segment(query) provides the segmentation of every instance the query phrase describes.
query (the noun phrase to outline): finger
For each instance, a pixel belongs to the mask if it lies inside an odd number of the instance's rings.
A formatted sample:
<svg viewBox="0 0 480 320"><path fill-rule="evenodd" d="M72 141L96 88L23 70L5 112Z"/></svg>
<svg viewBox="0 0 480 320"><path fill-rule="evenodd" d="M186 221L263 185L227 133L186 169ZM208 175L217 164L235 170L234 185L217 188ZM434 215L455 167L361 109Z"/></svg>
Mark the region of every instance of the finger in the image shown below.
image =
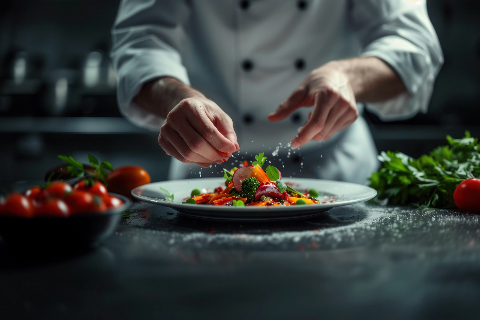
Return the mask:
<svg viewBox="0 0 480 320"><path fill-rule="evenodd" d="M319 92L316 95L313 112L312 115L303 128L298 134L292 141L291 144L292 148L296 148L303 145L309 141L315 136L322 131L331 109L338 99L338 95L330 89L326 88L326 89Z"/></svg>
<svg viewBox="0 0 480 320"><path fill-rule="evenodd" d="M191 149L177 131L169 125L165 125L161 127L161 136L173 146L180 155L190 163L210 163L214 161L209 159L208 159L198 154ZM217 158L220 158L218 154L217 152ZM178 159L183 162L185 161Z"/></svg>
<svg viewBox="0 0 480 320"><path fill-rule="evenodd" d="M180 136L186 144L190 150L206 159L207 159L211 162L217 161L221 161L224 157L222 157L214 147L204 139L204 137L199 134L186 119L180 119L177 121L172 121L171 126Z"/></svg>
<svg viewBox="0 0 480 320"><path fill-rule="evenodd" d="M312 138L312 140L317 140L319 141L323 139L332 129L337 123L338 122L342 122L342 124L344 120L343 118L348 115L347 108L340 106L338 106L339 102L338 100L337 102L332 108L329 113L324 125L323 129Z"/></svg>
<svg viewBox="0 0 480 320"><path fill-rule="evenodd" d="M324 140L329 140L335 133L340 131L351 125L356 119L356 117L351 117L348 119L339 119L338 124L337 122L331 130L331 131L326 134Z"/></svg>
<svg viewBox="0 0 480 320"><path fill-rule="evenodd" d="M188 112L187 114L187 118L190 123L195 130L210 144L216 149L225 152L234 152L237 150L237 146L231 141L222 134L215 126L213 122L213 117L209 116L206 111L204 107L197 105L195 109L197 111L192 113Z"/></svg>
<svg viewBox="0 0 480 320"><path fill-rule="evenodd" d="M276 111L268 115L268 120L274 122L279 121L285 118L295 110L305 105L303 104L307 99L308 94L308 90L303 86L298 87L285 101L280 104Z"/></svg>
<svg viewBox="0 0 480 320"><path fill-rule="evenodd" d="M237 136L234 129L233 124L233 122L230 117L226 114L217 117L218 119L214 124L220 132L222 134L235 145L236 150L233 152L239 151L240 147L237 141Z"/></svg>

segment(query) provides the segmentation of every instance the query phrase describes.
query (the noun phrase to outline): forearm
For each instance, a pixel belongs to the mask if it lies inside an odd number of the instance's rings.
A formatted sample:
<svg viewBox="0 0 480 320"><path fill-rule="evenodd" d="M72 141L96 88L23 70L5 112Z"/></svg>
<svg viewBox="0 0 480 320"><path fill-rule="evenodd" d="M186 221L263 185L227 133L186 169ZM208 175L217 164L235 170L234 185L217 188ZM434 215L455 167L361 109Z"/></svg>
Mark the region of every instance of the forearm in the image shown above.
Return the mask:
<svg viewBox="0 0 480 320"><path fill-rule="evenodd" d="M162 77L145 83L140 91L132 101L141 108L160 117L165 118L172 109L183 99L195 97L205 98L202 93L192 88L175 78L171 77Z"/></svg>
<svg viewBox="0 0 480 320"><path fill-rule="evenodd" d="M406 92L407 90L402 80L396 72L386 63L380 59L375 57L362 57L330 62L329 65L339 70L344 72L347 76L351 85L357 102L378 102L387 100Z"/></svg>

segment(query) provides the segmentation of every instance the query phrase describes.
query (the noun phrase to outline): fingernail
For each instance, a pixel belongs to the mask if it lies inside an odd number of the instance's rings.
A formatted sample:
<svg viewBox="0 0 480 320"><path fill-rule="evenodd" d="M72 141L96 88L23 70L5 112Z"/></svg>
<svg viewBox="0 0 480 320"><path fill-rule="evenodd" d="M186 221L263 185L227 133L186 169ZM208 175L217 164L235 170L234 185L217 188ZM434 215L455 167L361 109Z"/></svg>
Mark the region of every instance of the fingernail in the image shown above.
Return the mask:
<svg viewBox="0 0 480 320"><path fill-rule="evenodd" d="M298 147L299 145L300 144L296 141L292 141L291 143L291 147L294 149Z"/></svg>

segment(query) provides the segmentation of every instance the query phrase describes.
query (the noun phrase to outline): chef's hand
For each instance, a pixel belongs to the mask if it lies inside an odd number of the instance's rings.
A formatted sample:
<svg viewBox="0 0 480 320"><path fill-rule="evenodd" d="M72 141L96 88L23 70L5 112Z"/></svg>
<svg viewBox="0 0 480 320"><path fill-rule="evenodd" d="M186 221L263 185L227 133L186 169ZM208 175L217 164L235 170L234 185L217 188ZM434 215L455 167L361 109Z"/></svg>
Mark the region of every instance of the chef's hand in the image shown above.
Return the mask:
<svg viewBox="0 0 480 320"><path fill-rule="evenodd" d="M345 128L354 122L358 117L358 112L354 93L347 75L332 64L327 64L317 69L313 70L301 84L285 101L280 104L276 111L268 116L269 120L274 122L279 121L285 118L298 108L314 106L312 112L309 114L308 119L304 126L300 128L298 134L291 142L292 147L296 148L303 145L311 140L328 140L336 132Z"/></svg>
<svg viewBox="0 0 480 320"><path fill-rule="evenodd" d="M181 162L198 164L203 167L209 167L211 163L221 163L226 157L218 152L231 153L239 150L236 136L231 118L216 104L212 101L205 98L188 98L180 101L168 114L165 121L160 130L160 134L158 138L159 145L164 149L166 153L172 156Z"/></svg>
<svg viewBox="0 0 480 320"><path fill-rule="evenodd" d="M238 151L239 147L231 118L214 102L206 98L203 94L174 78L164 77L145 84L133 102L143 109L166 119L161 127L158 142L165 152L183 163L197 164L203 167L209 167L211 163L220 163L229 156L222 155L218 152L231 153Z"/></svg>

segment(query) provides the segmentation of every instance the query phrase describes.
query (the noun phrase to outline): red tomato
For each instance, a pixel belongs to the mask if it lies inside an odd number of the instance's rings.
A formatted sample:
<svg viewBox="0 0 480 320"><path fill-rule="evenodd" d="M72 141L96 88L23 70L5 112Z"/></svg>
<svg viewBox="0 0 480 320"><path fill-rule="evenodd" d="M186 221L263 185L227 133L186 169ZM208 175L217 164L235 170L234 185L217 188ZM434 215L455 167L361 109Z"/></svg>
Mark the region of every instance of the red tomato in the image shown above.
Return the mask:
<svg viewBox="0 0 480 320"><path fill-rule="evenodd" d="M70 209L64 201L60 199L51 199L43 203L39 204L39 206L35 208L35 217L68 217L70 214Z"/></svg>
<svg viewBox="0 0 480 320"><path fill-rule="evenodd" d="M87 191L91 193L95 194L101 197L104 197L108 195L108 193L107 189L104 184L100 183L102 182L97 181L92 185L94 186L89 187L85 185L85 180L82 180L75 185L74 190L80 190Z"/></svg>
<svg viewBox="0 0 480 320"><path fill-rule="evenodd" d="M37 196L38 194L42 192L42 189L39 187L35 186L27 190L25 194L29 199L34 200Z"/></svg>
<svg viewBox="0 0 480 320"><path fill-rule="evenodd" d="M119 206L123 205L123 201L120 199L116 197L112 196L107 196L103 198L107 207L107 209L121 207Z"/></svg>
<svg viewBox="0 0 480 320"><path fill-rule="evenodd" d="M102 198L98 196L88 192L81 190L77 190L72 193L67 195L64 199L68 205L70 209L72 215L79 214L94 213L103 212L107 210L106 204Z"/></svg>
<svg viewBox="0 0 480 320"><path fill-rule="evenodd" d="M139 186L150 183L151 181L150 177L146 170L138 166L132 165L129 165L121 167L115 169L109 173L108 182L108 190L113 193L117 193L122 195L128 197L132 198L131 190Z"/></svg>
<svg viewBox="0 0 480 320"><path fill-rule="evenodd" d="M62 198L67 194L71 193L72 191L72 187L68 184L64 182L56 181L57 182L53 182L49 185L41 192L35 197L35 200L42 202L46 201L51 198Z"/></svg>
<svg viewBox="0 0 480 320"><path fill-rule="evenodd" d="M467 212L476 212L480 211L480 179L469 179L460 183L455 190L453 195L455 204L460 210Z"/></svg>
<svg viewBox="0 0 480 320"><path fill-rule="evenodd" d="M31 200L27 197L21 194L17 193L10 193L5 200L0 206L0 215L9 216L24 217L28 218L33 217L34 211L34 207Z"/></svg>

